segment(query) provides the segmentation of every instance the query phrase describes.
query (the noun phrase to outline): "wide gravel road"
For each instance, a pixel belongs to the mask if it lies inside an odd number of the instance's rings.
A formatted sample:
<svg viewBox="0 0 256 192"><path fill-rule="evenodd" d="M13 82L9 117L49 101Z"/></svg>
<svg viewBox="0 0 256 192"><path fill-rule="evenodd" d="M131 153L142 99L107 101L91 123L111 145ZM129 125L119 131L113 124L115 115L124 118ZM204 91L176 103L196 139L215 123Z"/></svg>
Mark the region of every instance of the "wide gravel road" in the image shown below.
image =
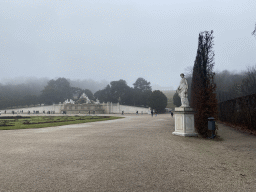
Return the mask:
<svg viewBox="0 0 256 192"><path fill-rule="evenodd" d="M220 139L214 140L205 139L198 137L184 137L172 135L174 128L174 119L168 114L156 116L145 115L126 115L124 119L47 128L20 130L0 130L0 191L62 191L81 191L85 192L98 191L195 191L256 191L256 137L245 133L241 133L223 125L219 126Z"/></svg>

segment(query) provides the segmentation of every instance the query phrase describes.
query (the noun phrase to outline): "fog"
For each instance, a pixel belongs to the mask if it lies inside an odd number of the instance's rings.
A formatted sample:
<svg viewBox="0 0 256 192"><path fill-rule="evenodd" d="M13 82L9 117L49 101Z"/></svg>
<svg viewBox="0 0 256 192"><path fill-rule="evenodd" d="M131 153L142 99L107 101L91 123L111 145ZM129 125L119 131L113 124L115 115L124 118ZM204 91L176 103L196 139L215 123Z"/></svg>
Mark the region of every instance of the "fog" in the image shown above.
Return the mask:
<svg viewBox="0 0 256 192"><path fill-rule="evenodd" d="M14 78L2 78L1 82L0 84L5 85L25 85L30 90L32 95L40 95L41 92L50 80L49 78L26 77L16 77ZM105 80L97 81L90 79L67 79L70 83L71 88L72 87L77 87L83 89L88 89L94 93L99 90L101 90L105 88L110 82L109 82ZM164 87L157 84L154 84L150 86L152 86L152 90L173 90L173 87ZM52 78L55 80L58 78Z"/></svg>
<svg viewBox="0 0 256 192"><path fill-rule="evenodd" d="M41 92L50 80L49 78L45 78L27 77L17 77L15 78L10 79L4 78L2 79L1 84L6 85L11 85L9 86L16 85L22 85L26 87L30 91L32 95L40 95ZM76 79L70 80L72 79L67 79L69 82L71 87L77 87L83 89L88 89L94 93L99 90L104 88L110 83L104 80L98 82L91 79ZM57 78L53 79L56 80L56 79Z"/></svg>
<svg viewBox="0 0 256 192"><path fill-rule="evenodd" d="M181 0L177 1L161 0L157 1L149 0L119 0L96 0L92 1L84 0L69 0L63 1L42 0L8 1L0 1L0 64L1 68L0 73L1 83L12 81L22 82L21 79L37 78L39 87L45 85L47 79L54 79L61 77L69 79L72 85L76 81L78 85L89 89L93 92L112 81L125 79L130 87L140 76L153 84L153 89L176 89L180 80L179 73L184 73L186 68L193 66L196 55L198 35L201 31L210 30L214 31L215 70L235 70L239 71L246 70L246 66L252 66L256 64L256 39L252 34L256 20L256 0L217 0L213 1L199 0Z"/></svg>

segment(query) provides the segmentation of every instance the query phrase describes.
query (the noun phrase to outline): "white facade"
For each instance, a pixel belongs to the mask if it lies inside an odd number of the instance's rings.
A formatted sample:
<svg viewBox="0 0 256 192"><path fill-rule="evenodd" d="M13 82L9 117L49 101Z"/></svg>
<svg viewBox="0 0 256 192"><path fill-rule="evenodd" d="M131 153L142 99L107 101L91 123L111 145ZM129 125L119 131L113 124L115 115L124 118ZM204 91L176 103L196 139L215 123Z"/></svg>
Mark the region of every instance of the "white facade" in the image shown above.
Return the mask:
<svg viewBox="0 0 256 192"><path fill-rule="evenodd" d="M44 110L46 114L47 111L55 111L55 113L60 113L61 109L63 106L63 104L53 104L55 105L43 106L38 106L34 107L22 108L10 109L6 109L6 113L9 114L11 114L13 110L16 113L21 113L19 112L23 110L24 111L22 112L27 114L29 110L31 114L32 113L34 112L32 111L39 111L39 113L43 113ZM5 112L5 110L1 110L3 115Z"/></svg>
<svg viewBox="0 0 256 192"><path fill-rule="evenodd" d="M99 104L103 111L102 113L107 114L121 114L123 110L125 115L126 114L136 113L137 110L139 114L150 114L150 110L149 108L137 107L131 106L121 105L118 103L113 103L107 102L109 103L105 103ZM58 114L62 113L63 110L66 110L64 106L64 104L53 104L55 105L44 106L30 107L26 108L6 109L6 113L9 114L11 114L13 110L16 113L14 114L18 113L23 110L23 113L27 114L28 112L29 110L32 115L33 111L39 111L40 114L42 114L44 110L46 114L49 111L54 111L54 113ZM77 114L79 110L82 114L83 109L78 106L77 112ZM4 114L5 110L1 110L2 114ZM96 110L93 108L91 108L91 110ZM89 103L88 108L90 104ZM86 108L85 111L87 110Z"/></svg>
<svg viewBox="0 0 256 192"><path fill-rule="evenodd" d="M137 110L139 114L150 114L150 110L149 108L139 107L123 105L121 105L118 103L113 103L107 102L109 103L104 103L102 104L105 111L105 113L112 114L121 114L123 110L124 114L136 113Z"/></svg>

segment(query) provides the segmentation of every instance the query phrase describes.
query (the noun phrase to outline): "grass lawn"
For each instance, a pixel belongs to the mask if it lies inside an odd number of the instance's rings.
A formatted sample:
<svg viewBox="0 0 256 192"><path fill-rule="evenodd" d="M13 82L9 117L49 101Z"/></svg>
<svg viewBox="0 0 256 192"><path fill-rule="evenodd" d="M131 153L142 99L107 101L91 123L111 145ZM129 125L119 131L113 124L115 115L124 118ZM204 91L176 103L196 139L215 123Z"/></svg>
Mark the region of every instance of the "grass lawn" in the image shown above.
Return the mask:
<svg viewBox="0 0 256 192"><path fill-rule="evenodd" d="M104 116L35 116L31 117L23 116L25 117L19 116L13 116L9 117L2 117L0 120L0 130L24 129L33 128L39 128L57 126L83 123L101 121L123 118L124 117Z"/></svg>

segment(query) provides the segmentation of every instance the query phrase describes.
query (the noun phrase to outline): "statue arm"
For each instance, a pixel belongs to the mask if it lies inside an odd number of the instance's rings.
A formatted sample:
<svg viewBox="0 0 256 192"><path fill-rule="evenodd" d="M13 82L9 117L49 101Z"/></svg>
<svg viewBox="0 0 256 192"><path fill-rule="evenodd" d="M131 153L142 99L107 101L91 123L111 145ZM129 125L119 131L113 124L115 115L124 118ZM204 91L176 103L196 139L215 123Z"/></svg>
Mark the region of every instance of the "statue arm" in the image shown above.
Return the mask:
<svg viewBox="0 0 256 192"><path fill-rule="evenodd" d="M179 86L176 91L176 93L179 93L181 90L180 86Z"/></svg>

